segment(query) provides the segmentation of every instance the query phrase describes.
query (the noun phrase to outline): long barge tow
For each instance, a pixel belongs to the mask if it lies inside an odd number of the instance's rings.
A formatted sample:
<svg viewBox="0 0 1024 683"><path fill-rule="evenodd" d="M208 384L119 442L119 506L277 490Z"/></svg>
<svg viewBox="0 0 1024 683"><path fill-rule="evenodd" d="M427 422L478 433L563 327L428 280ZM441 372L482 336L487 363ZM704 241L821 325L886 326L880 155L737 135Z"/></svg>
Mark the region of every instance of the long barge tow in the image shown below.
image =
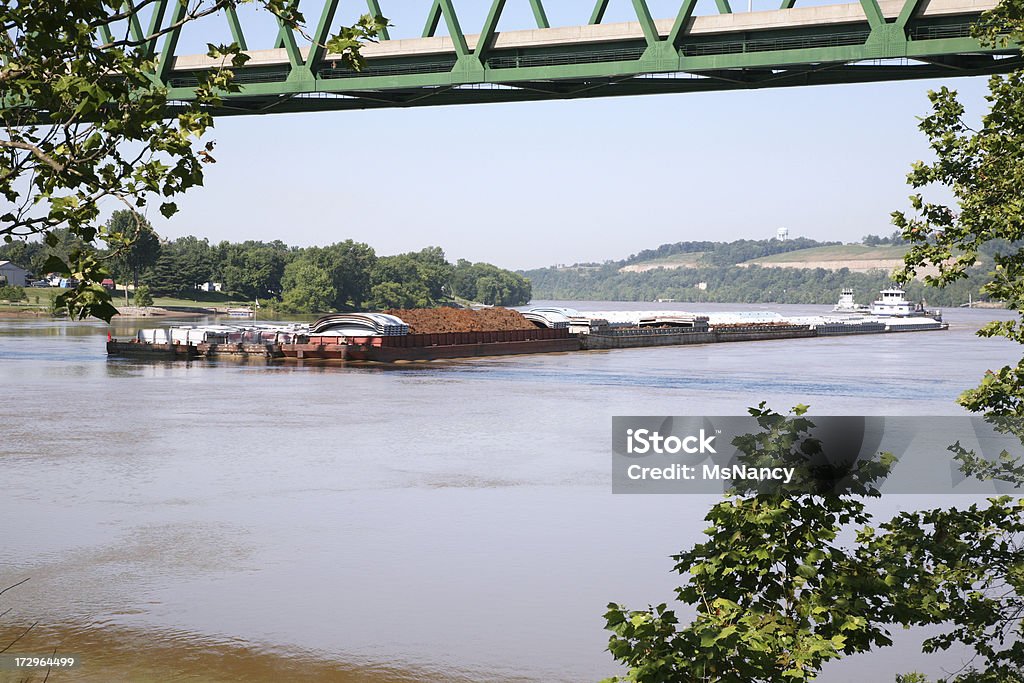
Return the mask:
<svg viewBox="0 0 1024 683"><path fill-rule="evenodd" d="M833 315L786 317L771 312L725 313L705 315L667 311L641 312L584 312L563 308L535 308L522 312L496 308L483 311L399 312L418 320L412 327L397 315L374 313L336 314L322 317L309 326L256 324L194 327L186 326L140 330L134 338L126 340L107 338L108 355L173 360L208 358L262 359L272 361L363 361L387 363L524 354L634 348L940 330L949 329L939 313L918 309L888 316L877 301L871 311L842 309L842 299ZM453 317L468 330L419 332L429 327L430 316L447 320ZM901 307L906 303L889 294L886 303ZM479 329L496 323L505 329Z"/></svg>

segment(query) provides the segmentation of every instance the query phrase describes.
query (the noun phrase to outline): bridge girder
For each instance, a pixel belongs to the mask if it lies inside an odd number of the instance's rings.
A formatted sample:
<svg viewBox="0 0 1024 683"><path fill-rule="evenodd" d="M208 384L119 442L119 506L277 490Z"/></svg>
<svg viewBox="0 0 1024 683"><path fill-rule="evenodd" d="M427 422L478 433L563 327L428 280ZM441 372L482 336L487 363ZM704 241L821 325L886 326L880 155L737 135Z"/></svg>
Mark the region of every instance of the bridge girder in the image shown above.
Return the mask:
<svg viewBox="0 0 1024 683"><path fill-rule="evenodd" d="M366 67L361 73L340 67L323 47L340 0L328 0L305 45L296 31L281 25L275 50L249 50L250 62L235 70L239 93L226 93L216 115L235 115L544 100L866 82L1007 72L1021 66L1019 49L987 49L969 35L981 12L975 0L860 0L857 4L807 8L794 7L793 0L783 0L777 11L733 14L728 0L716 0L719 16L693 17L696 0L683 0L674 19L654 21L645 0L632 0L636 23L601 25L608 0L596 0L588 25L572 28L550 28L542 0L529 0L537 29L498 33L497 28L507 0L493 0L480 34L464 33L453 0L432 0L421 38L393 40L385 30L379 43L365 47ZM219 66L216 60L197 55L176 56L179 31L170 31L146 47L160 62L155 78L167 86L171 100L189 102L200 74ZM149 23L151 32L178 19L183 6L178 0L155 0ZM232 38L246 49L245 35L237 14L230 10L226 17ZM387 12L379 0L366 0L370 13ZM436 35L442 20L450 35Z"/></svg>

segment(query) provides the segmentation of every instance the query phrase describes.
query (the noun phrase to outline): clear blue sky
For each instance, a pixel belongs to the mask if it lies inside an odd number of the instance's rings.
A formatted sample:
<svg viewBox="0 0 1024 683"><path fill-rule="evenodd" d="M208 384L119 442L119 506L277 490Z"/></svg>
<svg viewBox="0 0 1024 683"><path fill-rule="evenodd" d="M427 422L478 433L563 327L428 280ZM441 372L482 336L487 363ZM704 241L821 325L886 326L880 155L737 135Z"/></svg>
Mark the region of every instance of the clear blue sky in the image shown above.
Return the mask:
<svg viewBox="0 0 1024 683"><path fill-rule="evenodd" d="M867 233L889 234L889 213L906 206L905 176L912 162L929 155L916 118L928 112L927 90L944 82L911 82L554 102L263 116L219 119L214 134L218 163L207 167L206 185L179 201L182 211L168 222L151 210L153 225L165 237L193 234L212 240L277 239L302 247L353 238L371 244L380 255L440 245L451 258L489 261L510 269L617 258L670 241L770 237L782 225L793 235L854 242ZM981 109L985 78L944 80L961 92L975 113ZM393 38L418 34L428 2L394 20ZM510 0L506 29L531 26L526 0ZM576 14L589 15L590 2L577 2L573 12L551 11L569 4L548 2L552 25L566 25ZM465 30L475 32L488 2L461 3L476 12L461 19ZM611 19L628 19L630 2L612 2ZM675 3L652 2L655 16L672 16Z"/></svg>

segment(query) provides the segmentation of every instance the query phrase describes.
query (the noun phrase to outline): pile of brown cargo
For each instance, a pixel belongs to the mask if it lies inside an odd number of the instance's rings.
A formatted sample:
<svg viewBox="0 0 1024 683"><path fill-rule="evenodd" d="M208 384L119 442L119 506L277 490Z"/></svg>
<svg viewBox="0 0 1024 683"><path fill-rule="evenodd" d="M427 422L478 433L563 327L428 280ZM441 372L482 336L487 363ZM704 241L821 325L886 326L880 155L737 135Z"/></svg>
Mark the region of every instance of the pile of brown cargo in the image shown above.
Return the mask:
<svg viewBox="0 0 1024 683"><path fill-rule="evenodd" d="M743 322L720 324L715 324L713 329L722 331L735 330L762 329L776 329L802 327L787 321L761 321L755 322Z"/></svg>
<svg viewBox="0 0 1024 683"><path fill-rule="evenodd" d="M416 334L429 334L526 330L533 330L537 327L515 310L498 307L476 310L443 307L431 309L387 310L385 313L399 317L410 326L410 332Z"/></svg>

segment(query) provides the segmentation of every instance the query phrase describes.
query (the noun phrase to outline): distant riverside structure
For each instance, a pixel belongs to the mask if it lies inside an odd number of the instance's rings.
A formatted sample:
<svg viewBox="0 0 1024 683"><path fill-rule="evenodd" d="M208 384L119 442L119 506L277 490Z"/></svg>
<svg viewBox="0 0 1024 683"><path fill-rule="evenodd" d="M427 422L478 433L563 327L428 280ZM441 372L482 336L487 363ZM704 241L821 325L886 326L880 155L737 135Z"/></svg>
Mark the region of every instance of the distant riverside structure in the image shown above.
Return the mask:
<svg viewBox="0 0 1024 683"><path fill-rule="evenodd" d="M27 271L24 269L9 261L0 261L0 285L9 285L23 287L27 285Z"/></svg>
<svg viewBox="0 0 1024 683"><path fill-rule="evenodd" d="M781 241L789 240L789 232L788 228L782 227L777 229L776 238Z"/></svg>

